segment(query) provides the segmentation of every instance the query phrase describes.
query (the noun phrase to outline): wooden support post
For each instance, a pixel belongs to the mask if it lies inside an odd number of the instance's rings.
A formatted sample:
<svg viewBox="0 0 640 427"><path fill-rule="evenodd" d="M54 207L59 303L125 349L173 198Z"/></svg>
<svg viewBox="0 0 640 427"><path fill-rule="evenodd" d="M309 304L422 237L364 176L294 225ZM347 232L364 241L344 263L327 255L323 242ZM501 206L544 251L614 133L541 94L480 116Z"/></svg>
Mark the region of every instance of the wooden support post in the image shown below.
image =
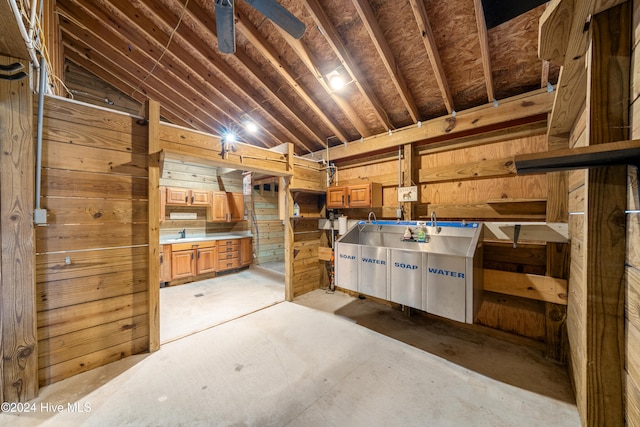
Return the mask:
<svg viewBox="0 0 640 427"><path fill-rule="evenodd" d="M414 163L415 151L412 144L410 143L404 145L404 156L402 162L403 181L402 185L406 187L411 186L418 182L418 176L419 168L415 167ZM413 211L413 205L419 202L404 202L402 206L405 220L412 220L414 216Z"/></svg>
<svg viewBox="0 0 640 427"><path fill-rule="evenodd" d="M290 214L293 204L293 198L290 189L291 177L281 177L279 184L280 189L279 191L285 195L280 201L280 203L284 203L282 210L287 216L283 219L284 229L284 252L285 274L285 300L289 301L293 301L294 293L294 273L293 264L294 256L293 252L294 242L293 226L290 218Z"/></svg>
<svg viewBox="0 0 640 427"><path fill-rule="evenodd" d="M1 241L0 262L0 402L24 402L38 396L38 360L35 292L35 252L33 219L34 203L35 151L34 149L32 99L28 78L16 81L0 80L0 236ZM0 57L0 63L6 65L19 61L15 58ZM20 61L28 69L28 61Z"/></svg>
<svg viewBox="0 0 640 427"><path fill-rule="evenodd" d="M284 202L280 208L284 213L285 217L283 219L284 225L285 251L284 249L285 263L285 301L293 301L294 295L294 265L293 267L294 255L293 251L294 245L294 239L293 226L291 222L294 201L291 192L291 185L292 177L282 177L280 180L280 191L284 196L280 203ZM293 173L294 147L290 142L287 146L287 171Z"/></svg>
<svg viewBox="0 0 640 427"><path fill-rule="evenodd" d="M582 414L583 424L592 425L623 426L625 386L623 381L625 356L624 287L624 268L626 244L625 215L627 191L627 169L624 165L589 169L587 173L585 205L586 237L585 247L586 285L586 358L583 362L586 373L585 390L577 390L577 393L585 393L586 414ZM627 2L592 17L591 23L592 33L591 57L587 58L589 82L587 89L588 126L591 145L624 140L628 139L628 111L631 40L630 27L631 5Z"/></svg>
<svg viewBox="0 0 640 427"><path fill-rule="evenodd" d="M160 120L160 104L155 101L148 101L145 106L148 123L148 201L148 233L149 261L148 281L149 347L150 352L157 351L160 347L159 297L160 287L160 245L159 241L160 215L160 196L159 192L160 172L161 165L160 160L161 155L160 150L159 132Z"/></svg>
<svg viewBox="0 0 640 427"><path fill-rule="evenodd" d="M566 363L567 359L568 344L566 324L567 312L567 305L545 302L545 332L546 356L561 363ZM547 259L546 276L567 280L570 266L570 248L568 244L562 243L548 242L546 246Z"/></svg>

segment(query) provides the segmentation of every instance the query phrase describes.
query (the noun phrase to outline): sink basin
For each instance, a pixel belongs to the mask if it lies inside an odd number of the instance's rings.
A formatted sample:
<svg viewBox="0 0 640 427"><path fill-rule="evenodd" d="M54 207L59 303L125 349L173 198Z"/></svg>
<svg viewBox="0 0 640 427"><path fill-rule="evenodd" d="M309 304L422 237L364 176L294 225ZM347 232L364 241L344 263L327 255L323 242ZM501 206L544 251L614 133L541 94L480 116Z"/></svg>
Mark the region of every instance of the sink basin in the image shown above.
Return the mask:
<svg viewBox="0 0 640 427"><path fill-rule="evenodd" d="M448 223L438 224L441 228L441 232L436 234L436 227L426 226L428 237L424 243L413 240L402 240L407 226L415 231L416 225L407 225L395 224L356 224L337 242L369 246L382 247L406 250L462 256L468 256L470 249L473 253L475 249L473 241L478 229L471 224L463 226L452 226Z"/></svg>
<svg viewBox="0 0 640 427"><path fill-rule="evenodd" d="M482 298L482 253L481 246L482 225L478 223L438 222L439 233L435 226L426 225L426 242L402 239L408 226L416 236L416 228L424 225L413 222L380 221L374 224L361 222L351 227L335 244L335 284L340 287L415 308L460 322L473 323L479 309Z"/></svg>

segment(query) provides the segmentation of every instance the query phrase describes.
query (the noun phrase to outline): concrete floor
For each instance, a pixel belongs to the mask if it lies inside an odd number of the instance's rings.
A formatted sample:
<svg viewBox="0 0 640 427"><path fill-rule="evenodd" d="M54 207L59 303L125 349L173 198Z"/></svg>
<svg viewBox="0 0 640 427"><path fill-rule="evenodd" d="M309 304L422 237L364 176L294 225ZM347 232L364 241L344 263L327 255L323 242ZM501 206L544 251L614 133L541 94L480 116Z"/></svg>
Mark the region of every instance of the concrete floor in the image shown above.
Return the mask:
<svg viewBox="0 0 640 427"><path fill-rule="evenodd" d="M210 279L199 281L177 286L168 287L160 289L160 342L163 344L206 329L266 307L284 301L284 280L282 274L259 267L252 266L248 269L237 272L233 272Z"/></svg>
<svg viewBox="0 0 640 427"><path fill-rule="evenodd" d="M138 425L377 426L402 425L433 426L576 426L580 423L565 368L543 358L538 350L497 339L448 323L416 316L411 318L386 306L336 293L317 291L299 298L293 303L283 302L164 345L158 353L130 357L43 388L39 397L33 402L36 412L21 414L0 414L0 425L23 426L96 425ZM74 404L91 409L84 412L51 412L52 404ZM375 331L394 335L412 345Z"/></svg>

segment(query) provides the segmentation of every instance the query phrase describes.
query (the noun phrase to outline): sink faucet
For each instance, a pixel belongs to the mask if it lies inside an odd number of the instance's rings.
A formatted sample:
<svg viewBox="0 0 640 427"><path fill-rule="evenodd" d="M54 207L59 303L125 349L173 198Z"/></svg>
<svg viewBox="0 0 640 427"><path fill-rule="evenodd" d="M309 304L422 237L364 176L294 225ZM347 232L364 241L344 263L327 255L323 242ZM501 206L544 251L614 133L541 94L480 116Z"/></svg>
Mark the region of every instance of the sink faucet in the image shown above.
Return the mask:
<svg viewBox="0 0 640 427"><path fill-rule="evenodd" d="M431 226L436 228L435 229L436 234L439 234L442 228L437 225L437 220L435 211L433 211L431 215Z"/></svg>
<svg viewBox="0 0 640 427"><path fill-rule="evenodd" d="M376 225L377 223L377 219L375 213L372 211L370 211L368 215L368 222L371 223L372 223L371 217L373 216L373 218L375 222Z"/></svg>
<svg viewBox="0 0 640 427"><path fill-rule="evenodd" d="M186 229L184 229L178 232L179 238L186 238Z"/></svg>

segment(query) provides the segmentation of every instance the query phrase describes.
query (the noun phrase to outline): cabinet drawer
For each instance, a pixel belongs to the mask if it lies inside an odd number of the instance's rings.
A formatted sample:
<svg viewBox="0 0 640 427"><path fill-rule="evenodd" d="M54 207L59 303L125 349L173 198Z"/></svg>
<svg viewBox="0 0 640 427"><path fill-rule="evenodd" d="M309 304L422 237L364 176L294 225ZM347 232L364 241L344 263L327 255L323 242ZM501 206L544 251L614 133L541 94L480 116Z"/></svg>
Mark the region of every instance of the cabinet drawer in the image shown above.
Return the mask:
<svg viewBox="0 0 640 427"><path fill-rule="evenodd" d="M226 260L219 260L218 263L218 271L222 271L232 269L239 268L240 266L240 262L239 258L235 258Z"/></svg>
<svg viewBox="0 0 640 427"><path fill-rule="evenodd" d="M229 240L219 240L218 243L218 249L221 250L225 250L228 248L236 248L231 250L238 250L239 243L239 239L231 239Z"/></svg>
<svg viewBox="0 0 640 427"><path fill-rule="evenodd" d="M217 246L215 240L210 241L200 241L172 244L172 250L175 251L194 249L201 249L215 247Z"/></svg>
<svg viewBox="0 0 640 427"><path fill-rule="evenodd" d="M238 259L239 259L239 252L237 249L236 251L220 252L219 250L218 255L218 260L221 262L225 260Z"/></svg>

